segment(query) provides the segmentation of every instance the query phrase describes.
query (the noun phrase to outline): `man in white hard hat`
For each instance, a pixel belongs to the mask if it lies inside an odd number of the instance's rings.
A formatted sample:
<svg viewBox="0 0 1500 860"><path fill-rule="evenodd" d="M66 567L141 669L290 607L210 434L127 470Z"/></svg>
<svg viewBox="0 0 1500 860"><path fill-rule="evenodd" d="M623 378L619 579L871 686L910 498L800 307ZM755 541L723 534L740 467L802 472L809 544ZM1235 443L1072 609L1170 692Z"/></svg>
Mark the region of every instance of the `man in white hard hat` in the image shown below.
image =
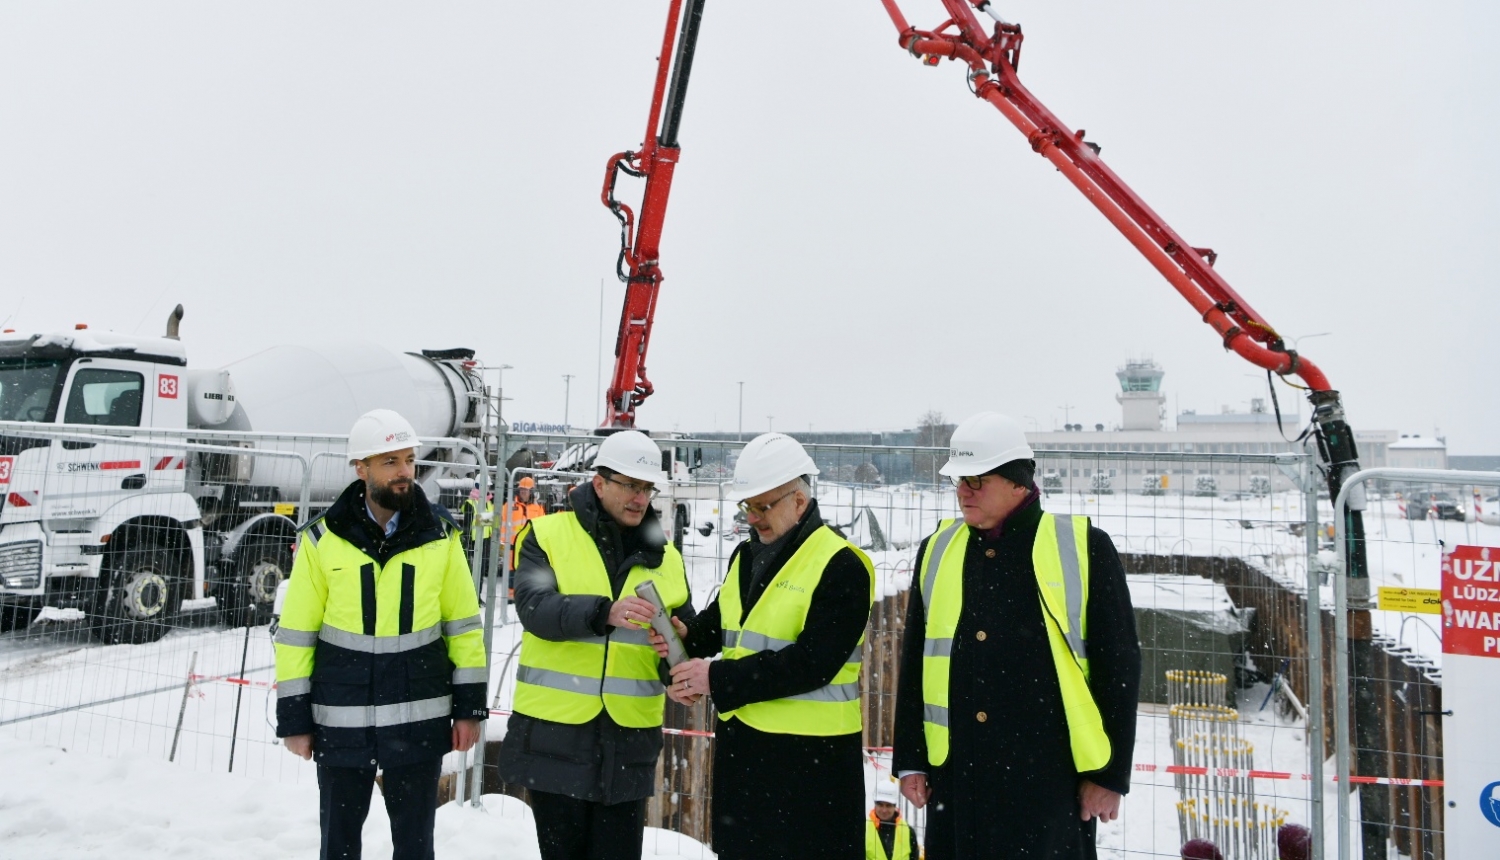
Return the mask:
<svg viewBox="0 0 1500 860"><path fill-rule="evenodd" d="M668 612L687 617L693 612L682 557L666 539L651 502L665 479L658 446L639 431L626 431L607 436L598 449L592 479L570 491L571 510L533 518L518 533L520 561L514 577L514 597L523 632L513 707L498 766L503 780L528 788L543 860L638 860L642 855L646 800L654 794L665 702L665 665L650 644L645 631L655 607L635 594L636 586L651 581Z"/></svg>
<svg viewBox="0 0 1500 860"><path fill-rule="evenodd" d="M672 697L687 704L709 694L718 712L714 752L712 848L722 860L804 857L859 857L864 841L860 826L864 794L859 683L863 641L873 599L873 567L868 557L823 522L809 482L819 471L800 444L786 434L767 433L749 442L736 463L730 499L737 499L754 534L731 555L727 576L714 602L678 630L692 659L673 668Z"/></svg>
<svg viewBox="0 0 1500 860"><path fill-rule="evenodd" d="M276 637L277 731L291 753L316 760L320 795L321 859L358 857L377 770L383 771L382 794L390 818L395 860L431 860L441 760L447 752L472 748L486 714L487 659L477 599L459 528L445 509L429 501L414 476L418 437L408 422L394 411L379 408L360 417L350 432L347 454L357 476L328 510L302 528Z"/></svg>
<svg viewBox="0 0 1500 860"><path fill-rule="evenodd" d="M1129 785L1141 664L1132 608L1121 562L1109 537L1083 517L1044 513L1034 480L1035 456L1016 421L989 411L965 420L953 431L948 461L939 471L954 481L963 518L943 521L920 547L910 592L898 692L893 767L901 779L902 792L916 807L928 806L924 844L928 860L992 857L1092 860L1096 820L1113 821Z"/></svg>
<svg viewBox="0 0 1500 860"><path fill-rule="evenodd" d="M877 778L873 805L866 828L865 853L866 860L920 860L921 856L915 832L901 816L897 805L900 796L898 784L891 779Z"/></svg>

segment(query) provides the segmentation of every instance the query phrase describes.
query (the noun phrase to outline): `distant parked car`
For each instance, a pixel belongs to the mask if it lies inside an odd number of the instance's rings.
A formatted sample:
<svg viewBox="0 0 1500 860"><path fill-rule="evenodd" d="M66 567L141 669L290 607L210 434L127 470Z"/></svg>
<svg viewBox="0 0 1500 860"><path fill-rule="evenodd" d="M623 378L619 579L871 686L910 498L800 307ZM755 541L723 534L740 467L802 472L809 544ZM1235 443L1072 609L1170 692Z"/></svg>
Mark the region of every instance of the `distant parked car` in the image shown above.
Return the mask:
<svg viewBox="0 0 1500 860"><path fill-rule="evenodd" d="M1406 515L1409 520L1424 520L1430 515L1439 520L1450 520L1462 522L1466 520L1466 508L1450 494L1445 492L1435 493L1415 493L1406 503Z"/></svg>

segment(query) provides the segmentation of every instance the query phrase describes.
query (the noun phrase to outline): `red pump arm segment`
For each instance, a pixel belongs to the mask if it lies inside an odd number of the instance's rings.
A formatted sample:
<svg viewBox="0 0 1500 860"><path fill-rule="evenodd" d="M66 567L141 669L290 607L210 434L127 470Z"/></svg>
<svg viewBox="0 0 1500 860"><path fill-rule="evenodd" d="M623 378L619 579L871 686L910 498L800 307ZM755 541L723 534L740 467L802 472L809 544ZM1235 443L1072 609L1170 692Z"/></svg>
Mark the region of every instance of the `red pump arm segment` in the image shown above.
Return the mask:
<svg viewBox="0 0 1500 860"><path fill-rule="evenodd" d="M881 0L898 31L900 46L929 66L948 58L967 65L969 85L976 96L992 104L1025 135L1032 148L1055 165L1169 282L1220 336L1224 344L1254 364L1283 376L1298 375L1306 382L1313 411L1313 425L1331 498L1336 498L1345 479L1359 469L1357 447L1345 418L1340 396L1317 366L1286 347L1281 336L1213 270L1214 251L1191 247L1099 158L1098 148L1086 141L1082 130L1074 132L1034 98L1016 76L1023 36L1019 25L1002 20L989 0L941 0L949 18L934 30L918 30L907 23L895 0ZM1349 503L1347 537L1350 580L1360 581L1353 592L1356 603L1368 593L1367 564L1362 523L1363 493ZM992 32L986 32L975 11L986 13L995 22Z"/></svg>
<svg viewBox="0 0 1500 860"><path fill-rule="evenodd" d="M1234 291L1212 267L1215 256L1211 250L1195 248L1188 244L1105 164L1080 131L1074 132L1034 98L1018 79L1017 69L1023 36L1019 25L1001 21L988 0L941 0L950 18L933 32L910 27L894 0L881 0L900 34L899 45L931 66L946 57L968 65L970 84L976 96L991 103L1025 135L1033 149L1054 164L1171 284L1221 337L1225 345L1256 365L1280 374L1300 376L1313 391L1329 390L1330 384L1320 368L1286 347L1280 335ZM993 33L986 33L974 10L988 12L996 21Z"/></svg>
<svg viewBox="0 0 1500 860"><path fill-rule="evenodd" d="M601 199L621 222L621 247L617 261L617 274L627 287L615 347L616 362L608 391L604 427L634 428L636 408L655 391L647 375L645 363L662 276L659 264L659 246L675 167L680 154L677 138L698 32L705 0L687 0L687 15L683 16L684 0L671 0L665 29L645 135L640 151L616 153L607 163ZM615 183L621 173L646 180L639 215L615 197Z"/></svg>

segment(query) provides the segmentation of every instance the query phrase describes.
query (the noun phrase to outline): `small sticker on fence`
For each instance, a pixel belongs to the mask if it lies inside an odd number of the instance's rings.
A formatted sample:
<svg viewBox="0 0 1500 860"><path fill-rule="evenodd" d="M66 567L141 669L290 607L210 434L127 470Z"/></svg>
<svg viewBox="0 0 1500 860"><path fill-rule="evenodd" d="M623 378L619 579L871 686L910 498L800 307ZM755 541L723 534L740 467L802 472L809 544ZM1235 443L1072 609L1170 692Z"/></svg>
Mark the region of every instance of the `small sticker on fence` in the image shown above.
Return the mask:
<svg viewBox="0 0 1500 860"><path fill-rule="evenodd" d="M1378 608L1382 610L1412 613L1442 614L1441 590L1391 587L1380 587L1378 591Z"/></svg>
<svg viewBox="0 0 1500 860"><path fill-rule="evenodd" d="M296 505L292 503L276 503L274 506L274 513L276 514L290 517L295 515L296 511Z"/></svg>

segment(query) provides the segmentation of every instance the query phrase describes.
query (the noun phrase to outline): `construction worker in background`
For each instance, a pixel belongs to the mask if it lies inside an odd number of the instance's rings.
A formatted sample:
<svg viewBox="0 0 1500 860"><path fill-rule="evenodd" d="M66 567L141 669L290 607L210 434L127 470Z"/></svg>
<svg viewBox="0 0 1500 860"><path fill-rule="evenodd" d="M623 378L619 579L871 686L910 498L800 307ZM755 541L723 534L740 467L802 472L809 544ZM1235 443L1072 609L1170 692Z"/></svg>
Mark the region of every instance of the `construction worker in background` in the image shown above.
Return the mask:
<svg viewBox="0 0 1500 860"><path fill-rule="evenodd" d="M520 561L514 577L516 610L523 627L513 711L498 763L502 779L528 788L542 860L638 860L642 854L646 802L655 792L656 763L661 749L666 673L644 632L656 608L634 592L639 583L652 582L668 612L690 617L692 606L682 556L666 539L651 503L664 476L657 445L637 430L607 436L596 455L593 478L570 492L571 510L535 518L518 534Z"/></svg>
<svg viewBox="0 0 1500 860"><path fill-rule="evenodd" d="M1095 857L1095 821L1113 821L1129 788L1141 661L1126 578L1111 538L1083 517L1044 513L1034 480L1035 456L1016 421L987 411L960 423L952 435L948 462L939 471L955 482L962 520L944 520L919 549L910 592L899 679L893 761L904 794L917 808L928 807L924 844L928 860L996 856L1076 860Z"/></svg>
<svg viewBox="0 0 1500 860"><path fill-rule="evenodd" d="M480 547L480 562L482 575L487 575L489 571L492 538L494 525L494 511L493 492L487 494L482 503L480 485L476 482L463 506L463 529L468 538L466 549L472 555L474 546Z"/></svg>
<svg viewBox="0 0 1500 860"><path fill-rule="evenodd" d="M504 541L507 546L512 546L515 537L527 523L546 514L545 508L534 501L535 481L532 476L524 476L517 482L514 498L506 505L504 532Z"/></svg>
<svg viewBox="0 0 1500 860"><path fill-rule="evenodd" d="M915 832L900 815L897 804L900 795L898 786L893 780L877 778L873 806L866 829L865 850L865 860L920 860L921 856Z"/></svg>
<svg viewBox="0 0 1500 860"><path fill-rule="evenodd" d="M431 860L439 775L445 753L472 748L486 715L487 661L479 609L459 530L446 510L430 502L414 479L418 437L409 423L394 411L379 408L358 418L350 432L348 454L357 476L327 511L302 529L275 641L278 733L291 753L316 761L320 796L321 858L357 858L377 770L383 771L382 793L391 824L395 860Z"/></svg>
<svg viewBox="0 0 1500 860"><path fill-rule="evenodd" d="M721 860L768 860L797 857L859 857L863 849L862 819L864 787L859 681L863 642L875 591L871 560L822 521L809 481L819 471L800 444L786 434L767 433L749 442L737 460L730 497L739 500L753 534L735 548L717 598L697 618L675 624L689 654L698 659L720 654L719 660L692 659L673 667L669 696L689 705L710 694L718 713L714 751L712 847ZM666 644L653 633L660 654Z"/></svg>

